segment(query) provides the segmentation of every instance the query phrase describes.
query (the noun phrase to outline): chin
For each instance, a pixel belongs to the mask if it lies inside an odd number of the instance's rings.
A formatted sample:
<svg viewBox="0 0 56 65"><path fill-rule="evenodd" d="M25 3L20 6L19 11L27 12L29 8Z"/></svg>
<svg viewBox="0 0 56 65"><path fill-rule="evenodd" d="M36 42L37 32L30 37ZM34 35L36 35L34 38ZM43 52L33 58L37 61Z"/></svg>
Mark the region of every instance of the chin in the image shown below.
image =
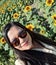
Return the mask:
<svg viewBox="0 0 56 65"><path fill-rule="evenodd" d="M26 46L24 50L29 50L33 47L32 46L28 46L27 48Z"/></svg>

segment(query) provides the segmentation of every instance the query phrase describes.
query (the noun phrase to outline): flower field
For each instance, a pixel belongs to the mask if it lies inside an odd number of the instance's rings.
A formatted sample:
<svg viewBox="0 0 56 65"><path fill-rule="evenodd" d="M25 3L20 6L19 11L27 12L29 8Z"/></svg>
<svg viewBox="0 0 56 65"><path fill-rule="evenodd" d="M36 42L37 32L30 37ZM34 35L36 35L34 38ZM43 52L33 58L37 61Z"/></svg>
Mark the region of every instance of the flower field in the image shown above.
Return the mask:
<svg viewBox="0 0 56 65"><path fill-rule="evenodd" d="M56 0L0 0L0 65L14 65L15 58L14 60L15 56L13 50L11 49L5 40L2 34L3 27L9 22L13 22L13 21L17 22L18 21L19 22L27 28L30 29L30 30L45 36L51 39L56 42Z"/></svg>

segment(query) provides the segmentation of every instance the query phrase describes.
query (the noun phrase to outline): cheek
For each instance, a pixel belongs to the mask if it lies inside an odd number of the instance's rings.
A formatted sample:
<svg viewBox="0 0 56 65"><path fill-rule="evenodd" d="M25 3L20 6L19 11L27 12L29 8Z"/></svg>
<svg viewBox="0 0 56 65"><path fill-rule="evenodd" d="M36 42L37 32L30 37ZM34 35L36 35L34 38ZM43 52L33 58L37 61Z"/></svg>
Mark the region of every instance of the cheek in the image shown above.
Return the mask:
<svg viewBox="0 0 56 65"><path fill-rule="evenodd" d="M30 35L29 34L28 32L26 40L27 39L30 41L28 42L32 44L32 39Z"/></svg>
<svg viewBox="0 0 56 65"><path fill-rule="evenodd" d="M32 39L30 35L28 33L28 38L31 42L32 40Z"/></svg>

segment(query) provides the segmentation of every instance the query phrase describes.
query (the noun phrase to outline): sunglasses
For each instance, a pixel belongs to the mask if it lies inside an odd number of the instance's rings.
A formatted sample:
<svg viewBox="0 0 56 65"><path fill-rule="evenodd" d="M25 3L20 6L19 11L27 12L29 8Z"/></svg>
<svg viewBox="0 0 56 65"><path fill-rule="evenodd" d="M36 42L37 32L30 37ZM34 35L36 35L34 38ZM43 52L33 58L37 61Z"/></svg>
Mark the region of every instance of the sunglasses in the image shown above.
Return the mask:
<svg viewBox="0 0 56 65"><path fill-rule="evenodd" d="M28 35L27 34L26 30L22 30L18 33L18 37L23 38L24 38ZM12 42L13 47L14 46L16 46L20 45L20 40L17 38L15 38Z"/></svg>

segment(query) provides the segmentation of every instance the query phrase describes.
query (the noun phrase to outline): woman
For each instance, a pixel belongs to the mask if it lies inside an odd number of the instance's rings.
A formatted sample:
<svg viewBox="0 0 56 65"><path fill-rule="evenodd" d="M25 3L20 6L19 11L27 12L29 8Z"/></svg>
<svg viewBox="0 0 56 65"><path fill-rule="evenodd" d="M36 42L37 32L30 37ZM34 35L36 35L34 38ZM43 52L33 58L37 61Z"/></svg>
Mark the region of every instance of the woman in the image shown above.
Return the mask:
<svg viewBox="0 0 56 65"><path fill-rule="evenodd" d="M56 43L55 45L56 42L53 41L37 33L33 33L35 32L28 30L30 29L25 28L24 26L17 22L11 22L9 23L4 27L3 34L4 37L10 46L14 49L16 54L17 54L16 57L17 55L17 59L15 63L15 64L19 65L21 62L21 65L56 65L56 47L55 49Z"/></svg>

